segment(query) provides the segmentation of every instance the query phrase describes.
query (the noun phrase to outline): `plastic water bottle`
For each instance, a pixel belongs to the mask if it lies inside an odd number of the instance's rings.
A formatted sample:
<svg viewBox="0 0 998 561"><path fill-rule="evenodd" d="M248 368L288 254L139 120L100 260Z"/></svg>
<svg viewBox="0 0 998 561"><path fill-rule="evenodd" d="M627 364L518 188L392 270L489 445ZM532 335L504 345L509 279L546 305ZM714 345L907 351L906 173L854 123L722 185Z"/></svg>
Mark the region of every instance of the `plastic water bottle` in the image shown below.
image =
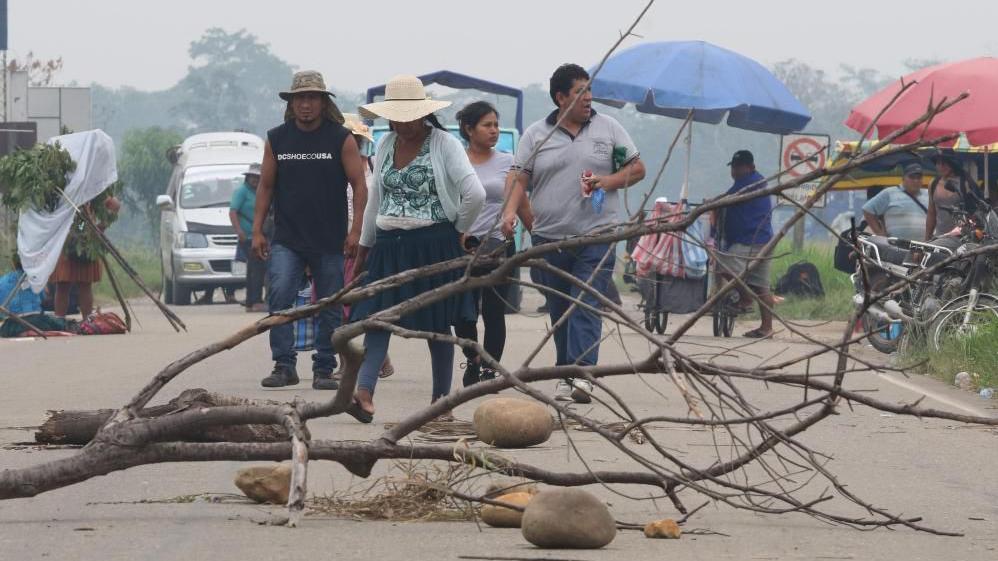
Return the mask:
<svg viewBox="0 0 998 561"><path fill-rule="evenodd" d="M605 193L604 189L600 188L595 190L592 194L591 201L591 205L593 209L597 214L601 214L603 208L605 197Z"/></svg>
<svg viewBox="0 0 998 561"><path fill-rule="evenodd" d="M982 388L979 393L980 397L986 399L992 399L994 396L994 388Z"/></svg>

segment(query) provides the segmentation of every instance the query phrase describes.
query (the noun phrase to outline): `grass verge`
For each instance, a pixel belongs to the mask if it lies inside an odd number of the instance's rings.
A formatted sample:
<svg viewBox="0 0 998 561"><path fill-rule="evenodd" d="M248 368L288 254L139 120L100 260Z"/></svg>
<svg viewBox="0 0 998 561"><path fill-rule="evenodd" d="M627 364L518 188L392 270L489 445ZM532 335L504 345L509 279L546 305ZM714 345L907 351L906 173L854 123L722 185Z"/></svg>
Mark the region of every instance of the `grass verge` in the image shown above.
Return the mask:
<svg viewBox="0 0 998 561"><path fill-rule="evenodd" d="M929 374L952 385L958 372L969 372L976 389L998 387L998 321L983 326L968 336L951 338L944 341L939 351L930 353L922 346L911 355L903 358L906 364L924 363L924 370Z"/></svg>
<svg viewBox="0 0 998 561"><path fill-rule="evenodd" d="M154 294L158 294L161 286L161 275L159 254L156 249L143 246L118 247L128 264L137 272L144 283ZM141 289L129 278L121 267L109 256L108 261L122 291L123 296L127 299L135 298L143 296ZM104 274L101 281L94 286L94 296L97 305L106 306L112 306L118 303L107 275Z"/></svg>
<svg viewBox="0 0 998 561"><path fill-rule="evenodd" d="M834 246L827 244L815 244L807 245L800 251L793 251L791 242L783 242L777 247L771 271L771 286L775 286L777 280L787 272L791 265L801 261L807 261L814 264L818 270L825 293L825 298L802 298L790 296L776 308L778 313L787 319L800 320L848 320L853 310L852 301L854 290L849 275L834 269Z"/></svg>

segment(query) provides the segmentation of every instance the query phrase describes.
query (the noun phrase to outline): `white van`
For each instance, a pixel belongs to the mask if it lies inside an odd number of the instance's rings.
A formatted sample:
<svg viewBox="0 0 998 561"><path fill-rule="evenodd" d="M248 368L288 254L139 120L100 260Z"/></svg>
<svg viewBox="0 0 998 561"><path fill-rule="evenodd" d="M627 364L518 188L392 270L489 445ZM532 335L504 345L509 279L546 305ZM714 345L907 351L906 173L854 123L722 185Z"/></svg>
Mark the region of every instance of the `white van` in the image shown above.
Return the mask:
<svg viewBox="0 0 998 561"><path fill-rule="evenodd" d="M238 240L229 218L229 205L233 191L244 182L243 174L250 164L262 162L264 141L256 135L238 132L194 134L169 152L168 157L174 166L166 194L157 197L156 204L161 210L160 244L163 276L163 293L166 304L189 305L192 290L202 290L216 287L245 286L245 265L234 261Z"/></svg>

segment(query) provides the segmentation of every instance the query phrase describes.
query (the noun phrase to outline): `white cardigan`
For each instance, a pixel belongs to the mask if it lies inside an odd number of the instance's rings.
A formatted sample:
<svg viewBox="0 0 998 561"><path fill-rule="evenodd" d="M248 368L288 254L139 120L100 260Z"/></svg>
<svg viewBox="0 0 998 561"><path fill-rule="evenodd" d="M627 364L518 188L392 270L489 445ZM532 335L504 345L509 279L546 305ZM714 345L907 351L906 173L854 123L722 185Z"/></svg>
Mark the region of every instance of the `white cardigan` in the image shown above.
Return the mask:
<svg viewBox="0 0 998 561"><path fill-rule="evenodd" d="M430 156L438 196L445 214L459 232L464 233L470 228L484 205L486 193L471 163L461 142L448 132L432 127L430 135ZM388 153L396 138L396 133L390 132L383 137L378 146L375 156L375 166L364 215L360 244L366 247L373 247L376 237L376 222L380 206L383 188L381 171Z"/></svg>

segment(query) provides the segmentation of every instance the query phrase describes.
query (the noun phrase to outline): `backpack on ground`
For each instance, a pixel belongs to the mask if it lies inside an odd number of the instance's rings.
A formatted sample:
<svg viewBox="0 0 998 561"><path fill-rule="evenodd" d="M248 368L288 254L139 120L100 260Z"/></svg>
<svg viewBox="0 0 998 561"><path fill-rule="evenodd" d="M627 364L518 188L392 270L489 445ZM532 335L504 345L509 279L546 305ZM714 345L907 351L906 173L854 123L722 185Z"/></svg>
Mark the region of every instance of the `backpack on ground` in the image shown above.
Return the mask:
<svg viewBox="0 0 998 561"><path fill-rule="evenodd" d="M78 325L78 333L81 335L96 335L123 334L127 332L127 328L126 324L122 318L113 312L104 312L98 311L93 313L85 320Z"/></svg>
<svg viewBox="0 0 998 561"><path fill-rule="evenodd" d="M777 280L775 291L776 295L793 295L808 298L823 298L825 293L817 267L813 263L802 261L791 265L787 272Z"/></svg>

